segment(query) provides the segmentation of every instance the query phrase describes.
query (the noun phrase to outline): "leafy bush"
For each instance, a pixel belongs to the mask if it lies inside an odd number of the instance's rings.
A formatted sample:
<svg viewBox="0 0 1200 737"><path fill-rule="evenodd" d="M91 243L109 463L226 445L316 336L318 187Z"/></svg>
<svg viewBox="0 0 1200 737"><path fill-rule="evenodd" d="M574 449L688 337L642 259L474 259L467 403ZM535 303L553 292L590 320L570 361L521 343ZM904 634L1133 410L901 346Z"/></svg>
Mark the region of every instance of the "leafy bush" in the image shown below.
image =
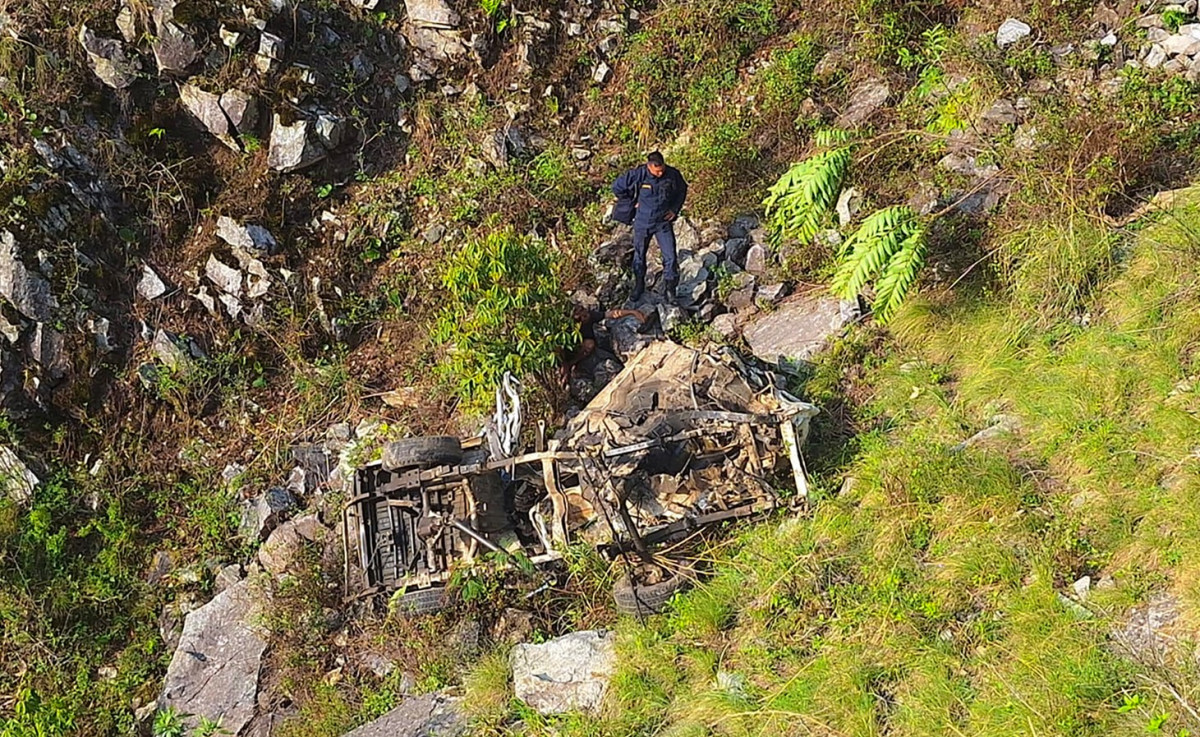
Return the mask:
<svg viewBox="0 0 1200 737"><path fill-rule="evenodd" d="M492 232L482 239L473 240L450 259L441 279L447 292L445 305L434 326L433 338L445 351L436 369L460 399L471 405L484 405L506 370L517 376L545 375L557 365L560 350L579 339L558 276L561 263L541 240L519 235L510 229Z"/></svg>

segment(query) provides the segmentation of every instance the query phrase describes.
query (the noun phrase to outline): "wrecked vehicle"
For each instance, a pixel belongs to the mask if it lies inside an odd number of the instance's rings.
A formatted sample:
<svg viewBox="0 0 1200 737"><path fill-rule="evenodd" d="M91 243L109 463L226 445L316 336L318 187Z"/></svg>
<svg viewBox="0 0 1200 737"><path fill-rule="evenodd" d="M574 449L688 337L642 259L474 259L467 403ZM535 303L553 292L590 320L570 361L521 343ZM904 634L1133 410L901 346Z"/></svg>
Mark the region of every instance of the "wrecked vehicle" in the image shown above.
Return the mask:
<svg viewBox="0 0 1200 737"><path fill-rule="evenodd" d="M439 609L453 571L489 560L522 557L536 565L560 559L568 544L586 541L611 557L633 551L649 561L651 546L686 535L700 526L758 515L781 505L772 481L786 469L800 499L807 495L807 484L800 450L817 409L774 386L770 375L747 366L731 351L710 355L666 341L648 345L553 439L546 440L542 425L532 451L507 453L479 437L466 443L452 437L411 438L386 445L382 459L357 470L352 498L343 507L347 592L350 599L398 590L404 605L419 613ZM614 592L622 609L639 612L657 607L681 584L681 574L644 584L639 592Z"/></svg>

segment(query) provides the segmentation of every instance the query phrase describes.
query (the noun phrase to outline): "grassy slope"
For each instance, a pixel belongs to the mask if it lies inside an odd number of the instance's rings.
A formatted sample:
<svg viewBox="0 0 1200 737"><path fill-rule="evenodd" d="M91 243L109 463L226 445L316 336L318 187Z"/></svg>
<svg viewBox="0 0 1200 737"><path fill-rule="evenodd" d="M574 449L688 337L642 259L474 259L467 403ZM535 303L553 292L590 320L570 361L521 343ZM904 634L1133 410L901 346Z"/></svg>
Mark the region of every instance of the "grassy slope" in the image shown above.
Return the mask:
<svg viewBox="0 0 1200 737"><path fill-rule="evenodd" d="M1200 281L1200 190L1191 190L1184 203L1141 232L1108 243L1132 248L1115 275L1097 291L1086 327L1066 320L1035 330L1018 285L1008 300L960 298L948 306L912 305L901 341L886 344L860 380L873 394L866 406L874 429L862 435L845 472L828 473L810 516L761 525L739 536L734 551L720 557L714 577L642 627L628 620L621 627L621 668L606 717L553 725L579 734L1143 734L1167 714L1161 733L1182 735L1200 726L1177 701L1200 699L1200 684L1182 646L1179 661L1136 661L1121 656L1111 643L1130 606L1164 590L1178 597L1186 633L1200 623L1200 593L1193 582L1200 555L1199 478L1195 453L1200 405L1192 356L1200 329L1193 298ZM1021 418L1020 431L955 452L953 448L1000 411ZM1088 596L1086 612L1061 598L1081 575L1114 582ZM821 372L844 371L835 356Z"/></svg>

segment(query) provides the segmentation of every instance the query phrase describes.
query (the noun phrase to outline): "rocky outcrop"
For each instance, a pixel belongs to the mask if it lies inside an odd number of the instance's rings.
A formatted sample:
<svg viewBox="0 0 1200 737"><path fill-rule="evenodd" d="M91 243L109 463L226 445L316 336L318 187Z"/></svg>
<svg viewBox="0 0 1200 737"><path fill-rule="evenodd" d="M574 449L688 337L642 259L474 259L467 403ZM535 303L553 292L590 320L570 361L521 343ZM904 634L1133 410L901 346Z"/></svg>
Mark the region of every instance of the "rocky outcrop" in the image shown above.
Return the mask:
<svg viewBox="0 0 1200 737"><path fill-rule="evenodd" d="M289 124L283 122L279 115L275 115L273 123L268 152L268 165L272 170L283 173L297 171L314 165L326 157L326 149L319 142L315 141L311 129L311 124L308 120L301 118Z"/></svg>
<svg viewBox="0 0 1200 737"><path fill-rule="evenodd" d="M574 711L594 711L598 709L608 689L608 684L616 665L615 640L611 633L600 631L580 631L539 644L524 644L515 646L511 655L514 691L517 697L531 707L544 714L556 714Z"/></svg>
<svg viewBox="0 0 1200 737"><path fill-rule="evenodd" d="M797 361L808 361L825 348L828 342L859 317L857 304L821 294L811 294L790 299L779 305L777 309L760 317L745 327L744 337L754 355L765 362L778 364L782 367L794 366Z"/></svg>
<svg viewBox="0 0 1200 737"><path fill-rule="evenodd" d="M87 55L93 72L105 85L114 89L125 89L135 82L141 69L138 58L125 54L120 41L98 37L84 23L79 30L79 42Z"/></svg>
<svg viewBox="0 0 1200 737"><path fill-rule="evenodd" d="M344 737L457 737L466 733L468 725L467 720L460 708L458 699L443 693L434 693L407 698L397 707L374 721L348 732Z"/></svg>
<svg viewBox="0 0 1200 737"><path fill-rule="evenodd" d="M250 582L245 580L232 585L203 606L187 614L177 648L168 667L164 689L158 703L159 709L174 708L193 728L201 717L216 721L231 734L236 735L255 717L259 672L267 642L257 625L262 607Z"/></svg>
<svg viewBox="0 0 1200 737"><path fill-rule="evenodd" d="M48 280L40 274L26 267L21 259L13 233L3 230L0 234L0 295L10 302L24 317L37 322L45 322L52 319L52 309L55 303Z"/></svg>
<svg viewBox="0 0 1200 737"><path fill-rule="evenodd" d="M285 522L273 531L259 550L258 559L265 570L277 577L295 572L295 568L300 561L306 547L310 545L323 546L329 539L332 533L319 522L316 516L310 514Z"/></svg>
<svg viewBox="0 0 1200 737"><path fill-rule="evenodd" d="M10 448L0 445L0 495L22 506L30 502L36 487L40 482L38 478Z"/></svg>
<svg viewBox="0 0 1200 737"><path fill-rule="evenodd" d="M257 121L257 108L254 98L240 90L232 89L220 94L208 92L193 84L184 84L179 87L180 98L185 108L203 125L206 130L232 149L241 151L241 146L238 136L252 131Z"/></svg>

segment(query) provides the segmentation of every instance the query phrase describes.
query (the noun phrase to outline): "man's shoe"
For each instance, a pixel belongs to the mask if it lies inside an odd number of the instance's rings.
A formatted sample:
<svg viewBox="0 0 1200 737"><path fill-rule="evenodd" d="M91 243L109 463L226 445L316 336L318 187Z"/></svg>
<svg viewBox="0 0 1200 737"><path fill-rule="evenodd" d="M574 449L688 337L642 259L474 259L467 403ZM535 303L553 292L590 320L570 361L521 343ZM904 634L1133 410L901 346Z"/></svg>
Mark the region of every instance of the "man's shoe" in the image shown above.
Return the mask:
<svg viewBox="0 0 1200 737"><path fill-rule="evenodd" d="M633 289L630 294L629 298L631 302L636 302L640 300L644 293L645 287L644 276L635 276L635 280Z"/></svg>
<svg viewBox="0 0 1200 737"><path fill-rule="evenodd" d="M677 297L678 279L665 280L664 287L663 297L668 304L673 305L676 303Z"/></svg>

